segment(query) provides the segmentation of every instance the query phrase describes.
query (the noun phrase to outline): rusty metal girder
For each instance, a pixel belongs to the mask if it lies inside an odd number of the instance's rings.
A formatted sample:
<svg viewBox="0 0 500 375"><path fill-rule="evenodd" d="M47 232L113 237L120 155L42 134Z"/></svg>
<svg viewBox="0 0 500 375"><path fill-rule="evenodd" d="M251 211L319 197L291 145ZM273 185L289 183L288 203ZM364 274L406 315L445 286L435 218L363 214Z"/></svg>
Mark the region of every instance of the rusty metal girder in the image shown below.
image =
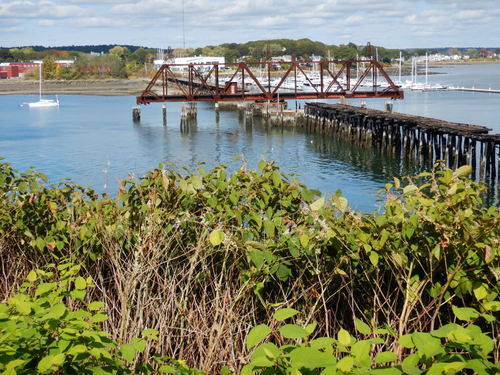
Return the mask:
<svg viewBox="0 0 500 375"><path fill-rule="evenodd" d="M329 61L300 63L296 61L281 64L289 67L283 72L272 72L272 62L258 63L196 64L165 64L160 67L141 95L137 97L137 104L147 104L155 102L221 101L266 101L304 99L360 98L383 98L402 99L404 95L403 91L393 82L380 64L375 60L335 60ZM297 86L297 74L309 83L310 91L300 90ZM235 70L228 77L224 77L220 70L220 64ZM319 70L307 71L303 68L303 64L313 64L319 67ZM358 80L351 77L354 64L360 73ZM265 66L265 71L260 78L256 73L255 68ZM288 81L294 82L294 87L283 88L284 83ZM329 67L333 66L340 66L335 74ZM383 87L379 85L379 78L383 79L386 83ZM175 92L169 94L169 87L175 87ZM371 74L371 79L366 86L367 79ZM359 71L361 63L365 67Z"/></svg>

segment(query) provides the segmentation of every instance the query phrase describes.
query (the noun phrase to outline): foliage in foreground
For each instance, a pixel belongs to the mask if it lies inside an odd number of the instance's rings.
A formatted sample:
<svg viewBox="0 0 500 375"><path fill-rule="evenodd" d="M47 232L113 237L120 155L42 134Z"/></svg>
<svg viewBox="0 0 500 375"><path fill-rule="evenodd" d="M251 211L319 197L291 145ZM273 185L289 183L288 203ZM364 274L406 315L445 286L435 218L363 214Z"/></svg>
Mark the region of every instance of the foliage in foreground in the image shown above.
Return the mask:
<svg viewBox="0 0 500 375"><path fill-rule="evenodd" d="M145 350L148 342L158 340L158 332L151 329L144 329L140 338L133 338L130 343L118 343L110 339L110 334L102 330L98 324L108 319L103 301L85 302L88 289L94 286L92 278L79 276L80 266L69 263L64 263L58 266L50 265L42 269L30 271L18 294L12 297L4 304L0 304L0 370L4 375L27 374L119 374L150 373L154 370L151 365L135 361L137 356ZM160 372L176 372L176 367L181 373L183 368L180 362L172 361L164 357L154 356L151 360Z"/></svg>
<svg viewBox="0 0 500 375"><path fill-rule="evenodd" d="M131 343L118 343L110 339L108 333L100 329L99 324L108 318L102 302L86 302L87 289L94 287L92 279L78 276L81 267L68 263L57 266L53 265L29 272L19 292L4 304L0 304L0 371L4 374L96 374L171 373L191 375L202 375L201 371L189 368L182 362L159 356L141 357L149 342L158 340L158 331L146 328L142 333L142 338L133 338ZM450 323L428 333L416 332L399 337L388 329L374 329L360 320L356 320L356 329L362 338L358 340L345 330L340 328L335 338L325 337L310 338L317 326L316 322L303 325L283 322L298 314L297 310L290 308L279 309L272 316L281 325L274 333L278 340L286 343L279 347L271 341L258 345L261 341L271 338L272 329L267 324L261 324L251 329L246 338L246 349L254 349L249 362L241 369L241 375L249 375L255 373L270 374L332 374L410 374L455 374L467 369L479 375L497 374L500 368L490 361L495 342L470 320L481 316L491 322L496 321L493 316L479 313L472 308L454 308L454 313L463 324ZM388 335L394 335L399 345L398 351L384 351L383 346ZM231 374L229 367L223 367L221 374Z"/></svg>
<svg viewBox="0 0 500 375"><path fill-rule="evenodd" d="M479 315L474 309L453 307L455 314L459 320L466 321L462 324L450 323L430 332L415 332L398 337L395 333L385 329L375 329L360 320L356 320L356 329L362 338L358 340L345 330L340 328L335 338L325 337L310 338L316 327L315 321L303 327L296 324L282 324L278 330L278 336L287 343L279 347L272 342L267 342L256 347L248 364L243 367L240 375L247 375L258 373L269 375L291 374L326 375L356 374L391 375L424 375L457 374L468 370L480 375L497 374L500 369L500 365L491 362L494 340L482 332L480 327L468 320ZM250 330L246 343L249 349L264 339L268 338L272 331L269 326L262 324ZM282 322L296 315L299 311L289 308L285 308L277 311L273 316L275 320ZM383 345L389 335L394 335L399 345L396 351L384 350ZM492 316L484 315L490 322L495 320Z"/></svg>
<svg viewBox="0 0 500 375"><path fill-rule="evenodd" d="M131 342L147 327L159 331L158 341L152 342L144 351L183 357L191 365L212 373L226 364L235 369L239 368L248 330L255 325L270 321L275 304L286 304L304 312L307 321L318 321L314 336L334 337L341 328L362 339L355 331L356 318L396 334L385 336L385 350L395 351L398 347L397 337L416 332L428 332L457 321L452 306L475 309L481 315L499 311L498 297L500 220L498 208L483 206L480 196L482 188L466 177L470 169L465 166L456 171L438 168L434 171L387 185L383 211L366 214L349 211L346 199L339 194L324 198L283 173L272 163L260 162L258 170L240 169L230 174L223 165L208 172L202 169L186 174L167 168L156 169L137 181L125 181L116 198L99 197L92 191L65 181L58 186L47 185L43 175L32 172L18 173L7 164L0 164L0 292L2 300L12 296L25 275L32 269L65 259L81 264L84 278L91 276L96 286L86 298L105 302L109 318L101 326L120 342ZM475 323L494 338L499 334L497 322L480 321ZM495 343L494 358L498 361L499 351Z"/></svg>

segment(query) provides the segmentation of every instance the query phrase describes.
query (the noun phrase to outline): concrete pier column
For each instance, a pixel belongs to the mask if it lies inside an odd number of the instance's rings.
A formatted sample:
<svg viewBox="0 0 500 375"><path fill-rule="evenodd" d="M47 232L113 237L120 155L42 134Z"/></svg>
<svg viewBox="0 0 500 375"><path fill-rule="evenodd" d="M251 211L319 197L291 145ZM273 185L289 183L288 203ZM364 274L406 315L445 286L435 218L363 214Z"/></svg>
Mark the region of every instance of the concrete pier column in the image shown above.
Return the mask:
<svg viewBox="0 0 500 375"><path fill-rule="evenodd" d="M141 114L140 107L132 107L132 117L134 122L139 122L141 117Z"/></svg>

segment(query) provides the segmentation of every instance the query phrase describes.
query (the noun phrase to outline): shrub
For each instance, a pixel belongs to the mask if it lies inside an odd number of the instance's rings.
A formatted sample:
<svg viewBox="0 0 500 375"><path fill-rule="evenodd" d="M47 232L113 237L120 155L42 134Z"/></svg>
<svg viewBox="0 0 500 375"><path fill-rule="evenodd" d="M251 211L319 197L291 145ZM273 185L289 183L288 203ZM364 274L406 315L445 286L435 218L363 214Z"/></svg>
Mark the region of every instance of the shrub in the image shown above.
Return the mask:
<svg viewBox="0 0 500 375"><path fill-rule="evenodd" d="M282 324L274 333L269 326L262 324L251 329L246 340L247 349L254 348L250 362L242 368L241 375L248 375L256 373L269 375L278 374L338 375L345 374L368 374L387 375L410 374L427 375L467 373L486 375L498 374L500 366L491 361L494 344L492 338L482 332L480 327L468 321L473 316L479 316L478 312L472 309L454 308L457 318L466 321L463 325L450 323L428 333L422 332L414 332L396 338L402 350L394 351L387 351L382 348L387 336L392 334L387 330L373 329L360 320L355 321L357 330L363 338L358 340L346 330L340 329L335 338L325 337L310 338L316 327L316 322L303 326L295 324ZM287 308L275 311L274 318L281 323L297 314L297 310ZM272 333L278 336L278 340L285 343L279 347L271 341L258 345L263 340L269 338Z"/></svg>
<svg viewBox="0 0 500 375"><path fill-rule="evenodd" d="M91 276L98 287L90 291L90 297L105 303L110 318L103 324L115 340L127 342L140 335L143 322L159 331L159 341L151 344L147 351L183 357L194 366L213 373L224 364L236 369L239 365L238 353L243 353L245 334L252 325L269 321L275 304L285 303L303 311L309 320L319 322L314 335L331 337L341 328L354 332L356 318L395 333L386 337L386 350L397 350L397 337L417 331L426 332L455 321L452 305L462 308L475 308L480 314L498 311L498 263L500 231L498 207L485 207L481 200L482 187L466 177L468 167L453 171L437 166L433 172L388 184L382 212L358 213L348 209L347 200L339 193L324 198L281 171L272 163L261 162L257 170L249 170L244 166L230 174L223 165L206 172L203 168L187 173L162 167L135 181L124 181L116 197L101 196L66 181L56 186L47 185L43 175L34 172L18 173L7 164L0 164L0 238L1 256L0 291L4 299L11 295L22 274L62 258L81 264L85 277ZM498 325L482 321L475 323L494 337L498 334Z"/></svg>

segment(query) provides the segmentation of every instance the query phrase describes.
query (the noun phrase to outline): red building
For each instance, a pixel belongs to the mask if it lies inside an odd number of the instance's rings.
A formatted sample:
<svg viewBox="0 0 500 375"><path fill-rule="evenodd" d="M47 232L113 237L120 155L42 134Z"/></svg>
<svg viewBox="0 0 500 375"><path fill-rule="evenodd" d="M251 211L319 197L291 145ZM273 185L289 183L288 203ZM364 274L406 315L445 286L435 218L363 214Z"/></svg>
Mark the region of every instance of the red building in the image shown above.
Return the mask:
<svg viewBox="0 0 500 375"><path fill-rule="evenodd" d="M6 79L13 78L18 78L19 76L20 70L18 66L12 65L0 65L0 78Z"/></svg>
<svg viewBox="0 0 500 375"><path fill-rule="evenodd" d="M36 62L11 62L13 63L9 63L11 67L17 67L18 69L18 74L24 74L24 73L32 71L38 68L40 64Z"/></svg>

